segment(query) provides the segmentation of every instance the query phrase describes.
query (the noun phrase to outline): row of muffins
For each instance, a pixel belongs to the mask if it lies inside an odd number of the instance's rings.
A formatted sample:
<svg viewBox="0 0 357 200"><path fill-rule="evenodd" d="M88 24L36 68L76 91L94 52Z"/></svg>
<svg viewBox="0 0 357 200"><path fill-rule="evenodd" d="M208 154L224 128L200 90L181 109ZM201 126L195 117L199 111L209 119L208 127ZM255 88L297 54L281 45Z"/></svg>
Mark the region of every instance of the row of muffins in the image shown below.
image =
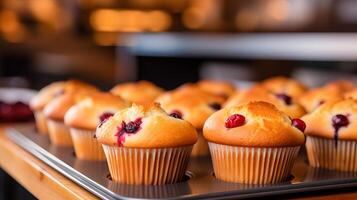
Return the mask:
<svg viewBox="0 0 357 200"><path fill-rule="evenodd" d="M92 159L103 158L104 154L97 141L103 145L112 177L116 181L135 184L153 184L172 183L178 181L182 176L193 144L198 140L192 151L192 155L205 155L209 153L207 139L209 143L216 177L228 181L251 183L272 183L284 180L290 171L300 146L304 144L304 136L302 132L305 128L305 123L297 118L302 117L306 111L300 102L304 95L310 95L311 91L297 81L281 77L277 77L263 82L245 91L237 91L230 83L211 81L202 81L197 84L186 84L172 91L166 92L148 82L128 83L116 86L111 90L112 94L96 92L94 87L75 81L61 82L63 89L56 83L43 89L31 103L40 131L43 124L48 124L51 141L56 144L72 144L68 141L73 140L76 153L79 158ZM171 166L179 166L170 171L168 167L164 168L166 172L156 171L156 174L147 174L147 170L137 170L159 164ZM314 165L312 156L319 157L319 153L308 151L309 162L314 166L331 167L322 165L317 159ZM146 106L142 105L134 105L130 107L123 99L140 104L156 101L160 103L162 107L155 105ZM36 109L37 102L44 99L50 99L42 109ZM345 82L336 82L325 87L344 88ZM344 95L353 94L352 89L341 93L341 99L335 100L341 104L347 100L341 100ZM60 137L56 141L54 135L65 135L69 128L72 136L67 135L67 140ZM341 112L349 118L357 111ZM328 107L330 100L320 100L317 94L314 102L325 101ZM305 117L318 115L320 107ZM133 177L127 176L129 169L135 170L129 174L142 173ZM314 124L307 123L307 136ZM90 143L96 143L96 147L89 149ZM148 158L156 154L157 161ZM147 158L147 160L130 158L134 155L138 158ZM312 146L310 141L307 137L307 147ZM314 91L325 90L324 87L312 90ZM348 100L352 105L357 103L353 100ZM321 109L325 107L325 103L319 103L318 106L322 104ZM60 107L61 109L49 109L52 107ZM258 160L248 160L260 156ZM270 103L256 102L251 101L264 101ZM96 125L101 124L96 132ZM55 121L56 125L50 122L42 121ZM173 160L167 159L168 154ZM166 177L161 180L156 177ZM169 162L178 162L173 165ZM270 174L265 177L261 174ZM116 98L114 94L121 96ZM112 101L116 102L114 107Z"/></svg>

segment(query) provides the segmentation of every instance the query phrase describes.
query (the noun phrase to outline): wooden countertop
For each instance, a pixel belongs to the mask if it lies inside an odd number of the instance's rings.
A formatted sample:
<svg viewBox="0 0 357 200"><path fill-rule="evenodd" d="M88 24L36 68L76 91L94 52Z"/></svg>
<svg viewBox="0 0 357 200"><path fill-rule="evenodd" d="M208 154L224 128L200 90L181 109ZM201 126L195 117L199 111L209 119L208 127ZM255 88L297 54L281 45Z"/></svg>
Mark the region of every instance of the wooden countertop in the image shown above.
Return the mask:
<svg viewBox="0 0 357 200"><path fill-rule="evenodd" d="M42 199L80 199L87 200L98 199L98 198L62 175L38 159L33 156L11 141L4 133L6 126L4 125L0 125L0 167L4 170L37 198ZM284 196L279 198L288 199L293 199L326 200L339 199L343 200L348 199L357 199L357 191L353 191L355 188L349 189L323 191L316 193L310 193Z"/></svg>
<svg viewBox="0 0 357 200"><path fill-rule="evenodd" d="M4 125L0 125L0 166L5 171L30 192L38 199L64 199L81 199L85 200L98 199L98 198L62 175L18 146L9 139L4 133L5 127Z"/></svg>

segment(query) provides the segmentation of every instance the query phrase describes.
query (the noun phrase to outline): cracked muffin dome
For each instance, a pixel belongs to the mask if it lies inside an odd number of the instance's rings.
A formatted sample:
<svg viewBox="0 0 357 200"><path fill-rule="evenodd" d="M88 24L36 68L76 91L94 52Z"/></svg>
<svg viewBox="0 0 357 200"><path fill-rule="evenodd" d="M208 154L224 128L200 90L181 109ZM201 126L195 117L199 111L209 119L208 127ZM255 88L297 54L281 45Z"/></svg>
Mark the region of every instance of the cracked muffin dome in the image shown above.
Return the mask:
<svg viewBox="0 0 357 200"><path fill-rule="evenodd" d="M122 98L127 101L135 103L152 103L158 96L164 92L164 90L150 82L146 81L139 81L137 82L121 83L112 88L110 92L121 97Z"/></svg>
<svg viewBox="0 0 357 200"><path fill-rule="evenodd" d="M128 103L118 96L108 93L101 92L97 92L90 95L74 105L66 112L65 117L65 124L71 127L84 129L95 130L98 125L105 120L113 115L120 110L125 108L129 106Z"/></svg>
<svg viewBox="0 0 357 200"><path fill-rule="evenodd" d="M204 137L209 141L215 143L235 146L250 147L282 147L299 146L304 144L305 140L303 132L305 123L302 120L298 119L291 120L288 115L280 111L272 104L265 102L249 102L249 103L234 107L225 108L215 113L209 117L205 123L203 130Z"/></svg>
<svg viewBox="0 0 357 200"><path fill-rule="evenodd" d="M311 112L318 107L326 102L338 100L344 98L344 97L347 92L352 90L351 86L349 82L341 81L337 81L321 87L313 89L307 92L299 98L299 103L309 112Z"/></svg>
<svg viewBox="0 0 357 200"><path fill-rule="evenodd" d="M85 98L89 95L89 93L81 91L75 93L73 92L63 94L55 98L45 106L44 111L44 115L49 119L50 119L58 121L63 121L66 113L69 109L71 107Z"/></svg>
<svg viewBox="0 0 357 200"><path fill-rule="evenodd" d="M168 115L164 110L160 108L159 104L145 105L138 105L134 104L130 107L122 110L118 112L112 117L105 121L102 125L97 128L96 135L98 141L103 144L135 148L161 148L180 147L192 145L197 141L197 133L194 127L188 122Z"/></svg>
<svg viewBox="0 0 357 200"><path fill-rule="evenodd" d="M236 89L234 85L231 83L226 81L210 80L202 80L197 83L197 84L199 88L207 92L211 93L215 95L221 96L225 98L227 98L234 93Z"/></svg>
<svg viewBox="0 0 357 200"><path fill-rule="evenodd" d="M296 102L295 98L292 97L284 94L271 92L260 86L255 86L247 91L243 91L236 94L229 98L225 104L224 107L229 107L234 106L245 103L255 101L261 101L268 102L274 105L280 110L284 112L293 118L298 118L304 115L306 112L303 107Z"/></svg>
<svg viewBox="0 0 357 200"><path fill-rule="evenodd" d="M357 140L357 100L351 99L345 99L343 100L339 100L331 101L327 102L319 107L310 114L306 115L302 118L307 124L306 135L316 136L324 138L332 139L349 140Z"/></svg>
<svg viewBox="0 0 357 200"><path fill-rule="evenodd" d="M277 76L279 77L275 77L267 79L261 82L261 86L274 93L284 94L289 96L296 97L297 97L301 95L307 91L307 87L301 83L296 80L287 78L282 76Z"/></svg>
<svg viewBox="0 0 357 200"><path fill-rule="evenodd" d="M157 100L165 111L174 117L181 118L189 122L197 129L202 129L204 123L207 118L212 114L221 108L221 106L224 102L224 98L219 96L208 93L196 88L187 88L180 88L179 91L174 91L163 94L163 96L159 97Z"/></svg>
<svg viewBox="0 0 357 200"><path fill-rule="evenodd" d="M56 97L65 93L71 92L84 91L97 91L96 87L84 82L76 80L70 80L66 81L61 81L52 83L41 89L37 95L33 98L32 98L30 102L30 106L32 110L42 110L50 101Z"/></svg>

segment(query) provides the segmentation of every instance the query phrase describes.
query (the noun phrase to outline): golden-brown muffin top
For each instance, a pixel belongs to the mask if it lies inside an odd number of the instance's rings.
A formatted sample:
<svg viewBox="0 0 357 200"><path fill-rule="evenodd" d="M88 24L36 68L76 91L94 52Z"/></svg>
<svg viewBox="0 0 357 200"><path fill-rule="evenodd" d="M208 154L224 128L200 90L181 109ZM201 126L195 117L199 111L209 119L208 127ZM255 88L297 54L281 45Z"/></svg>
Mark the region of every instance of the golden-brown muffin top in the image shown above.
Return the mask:
<svg viewBox="0 0 357 200"><path fill-rule="evenodd" d="M204 136L208 141L216 143L235 146L256 147L286 147L299 146L304 144L305 140L303 132L298 128L294 126L292 120L290 120L289 116L280 111L272 104L264 102L251 102L238 106L225 108L215 113L208 118L204 125L203 132Z"/></svg>
<svg viewBox="0 0 357 200"><path fill-rule="evenodd" d="M198 87L207 92L211 93L215 95L221 96L225 98L227 98L235 92L236 90L235 86L231 83L226 81L210 80L202 80L197 83Z"/></svg>
<svg viewBox="0 0 357 200"><path fill-rule="evenodd" d="M56 97L51 101L47 104L43 110L44 114L47 118L59 121L64 121L64 117L66 113L69 109L71 107L85 98L89 95L89 93L81 91L77 91L79 92L68 92Z"/></svg>
<svg viewBox="0 0 357 200"><path fill-rule="evenodd" d="M296 98L297 97L303 94L303 93L307 91L307 87L301 83L296 80L281 76L276 76L278 77L273 77L265 80L260 83L260 85L272 92L275 93L285 94Z"/></svg>
<svg viewBox="0 0 357 200"><path fill-rule="evenodd" d="M225 107L230 107L254 101L262 101L270 103L274 105L280 110L284 112L290 116L292 118L298 118L304 115L306 112L303 107L299 105L293 97L284 94L276 93L276 94L271 92L264 88L258 85L257 85L248 90L240 92L237 93L227 100L227 101L224 106Z"/></svg>
<svg viewBox="0 0 357 200"><path fill-rule="evenodd" d="M354 89L345 93L344 97L347 98L357 99L357 88L354 88Z"/></svg>
<svg viewBox="0 0 357 200"><path fill-rule="evenodd" d="M85 91L97 91L96 87L84 82L76 80L67 80L69 81L64 81L54 82L41 89L37 95L33 98L31 99L30 104L31 109L36 111L37 110L41 110L54 98L60 95L68 92Z"/></svg>
<svg viewBox="0 0 357 200"><path fill-rule="evenodd" d="M308 135L315 136L332 139L351 140L357 140L357 100L351 99L345 99L341 100L330 101L325 103L316 109L310 114L306 115L302 118L306 123L307 127L305 133Z"/></svg>
<svg viewBox="0 0 357 200"><path fill-rule="evenodd" d="M352 82L344 80L336 80L338 81L334 81L329 83L324 86L322 86L328 90L337 90L341 92L342 93L344 93L354 89L354 84Z"/></svg>
<svg viewBox="0 0 357 200"><path fill-rule="evenodd" d="M99 142L107 145L111 145L135 148L163 148L180 147L192 145L197 141L197 133L194 127L186 121L169 116L164 110L162 110L158 104L150 105L138 105L134 104L130 107L119 111L112 117L105 121L102 125L97 128L96 135Z"/></svg>
<svg viewBox="0 0 357 200"><path fill-rule="evenodd" d="M113 115L120 110L125 108L130 105L120 97L110 93L98 92L92 94L75 104L66 112L65 117L65 124L71 127L91 130L95 130L98 125L105 120Z"/></svg>
<svg viewBox="0 0 357 200"><path fill-rule="evenodd" d="M191 123L197 129L202 129L203 125L205 121L211 114L220 109L222 104L225 102L223 97L211 94L192 86L187 85L170 92L165 93L156 100L156 102L159 102L164 110L171 115L175 115Z"/></svg>
<svg viewBox="0 0 357 200"><path fill-rule="evenodd" d="M164 90L150 82L146 81L137 81L139 82L134 82L122 83L117 85L113 88L112 88L110 92L114 94L119 96L125 100L129 102L140 103L152 103L158 96L164 92Z"/></svg>

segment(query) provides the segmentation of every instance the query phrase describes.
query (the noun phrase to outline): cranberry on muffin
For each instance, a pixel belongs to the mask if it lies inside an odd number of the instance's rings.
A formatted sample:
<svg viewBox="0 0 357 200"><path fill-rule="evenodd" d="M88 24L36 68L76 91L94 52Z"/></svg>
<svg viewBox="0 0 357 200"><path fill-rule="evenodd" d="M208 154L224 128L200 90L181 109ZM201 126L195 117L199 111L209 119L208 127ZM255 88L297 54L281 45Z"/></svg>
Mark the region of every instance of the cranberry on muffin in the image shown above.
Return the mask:
<svg viewBox="0 0 357 200"><path fill-rule="evenodd" d="M65 117L65 123L70 129L71 137L73 142L76 155L79 159L92 160L104 160L105 158L103 150L101 146L97 141L95 137L95 133L97 126L99 126L107 120L117 112L129 106L128 103L118 96L109 93L99 92L95 92L97 93L90 94L82 100L75 104L66 112Z"/></svg>
<svg viewBox="0 0 357 200"><path fill-rule="evenodd" d="M306 133L307 137L306 146L308 158L310 165L314 167L321 167L329 169L347 171L357 171L357 154L351 152L357 152L357 100L351 99L344 99L342 100L336 100L327 102L316 109L311 113L303 117L303 120L307 123Z"/></svg>
<svg viewBox="0 0 357 200"><path fill-rule="evenodd" d="M184 176L191 152L192 146L197 140L197 133L194 127L189 123L184 120L169 116L165 111L160 108L158 104L150 105L139 105L133 104L131 107L121 110L107 120L97 128L96 136L98 140L103 146L112 179L117 182L128 184L136 184L157 185L175 183L181 180ZM165 167L156 167L158 166L167 166Z"/></svg>
<svg viewBox="0 0 357 200"><path fill-rule="evenodd" d="M307 87L303 84L296 80L281 76L276 76L278 77L273 77L265 80L260 83L259 85L260 85L273 93L288 96L295 98L298 97L303 94L307 91Z"/></svg>
<svg viewBox="0 0 357 200"><path fill-rule="evenodd" d="M152 103L158 96L164 92L164 90L150 82L141 80L143 81L134 82L122 83L117 85L113 88L112 88L110 92L121 97L123 99L129 102L136 103Z"/></svg>
<svg viewBox="0 0 357 200"><path fill-rule="evenodd" d="M293 97L285 94L279 93L274 93L260 86L255 86L250 89L245 91L240 92L234 95L230 98L228 100L225 104L224 107L229 107L254 101L263 101L268 102L275 105L278 109L284 112L290 116L292 118L298 118L304 115L306 112L303 107L299 105Z"/></svg>
<svg viewBox="0 0 357 200"><path fill-rule="evenodd" d="M261 184L274 183L285 181L290 173L300 147L304 144L305 140L303 132L305 125L303 121L299 119L295 119L291 120L289 116L279 110L272 104L265 102L250 102L237 106L225 108L215 113L209 117L205 123L203 130L204 137L208 140L215 174L216 178L226 181L232 182Z"/></svg>

